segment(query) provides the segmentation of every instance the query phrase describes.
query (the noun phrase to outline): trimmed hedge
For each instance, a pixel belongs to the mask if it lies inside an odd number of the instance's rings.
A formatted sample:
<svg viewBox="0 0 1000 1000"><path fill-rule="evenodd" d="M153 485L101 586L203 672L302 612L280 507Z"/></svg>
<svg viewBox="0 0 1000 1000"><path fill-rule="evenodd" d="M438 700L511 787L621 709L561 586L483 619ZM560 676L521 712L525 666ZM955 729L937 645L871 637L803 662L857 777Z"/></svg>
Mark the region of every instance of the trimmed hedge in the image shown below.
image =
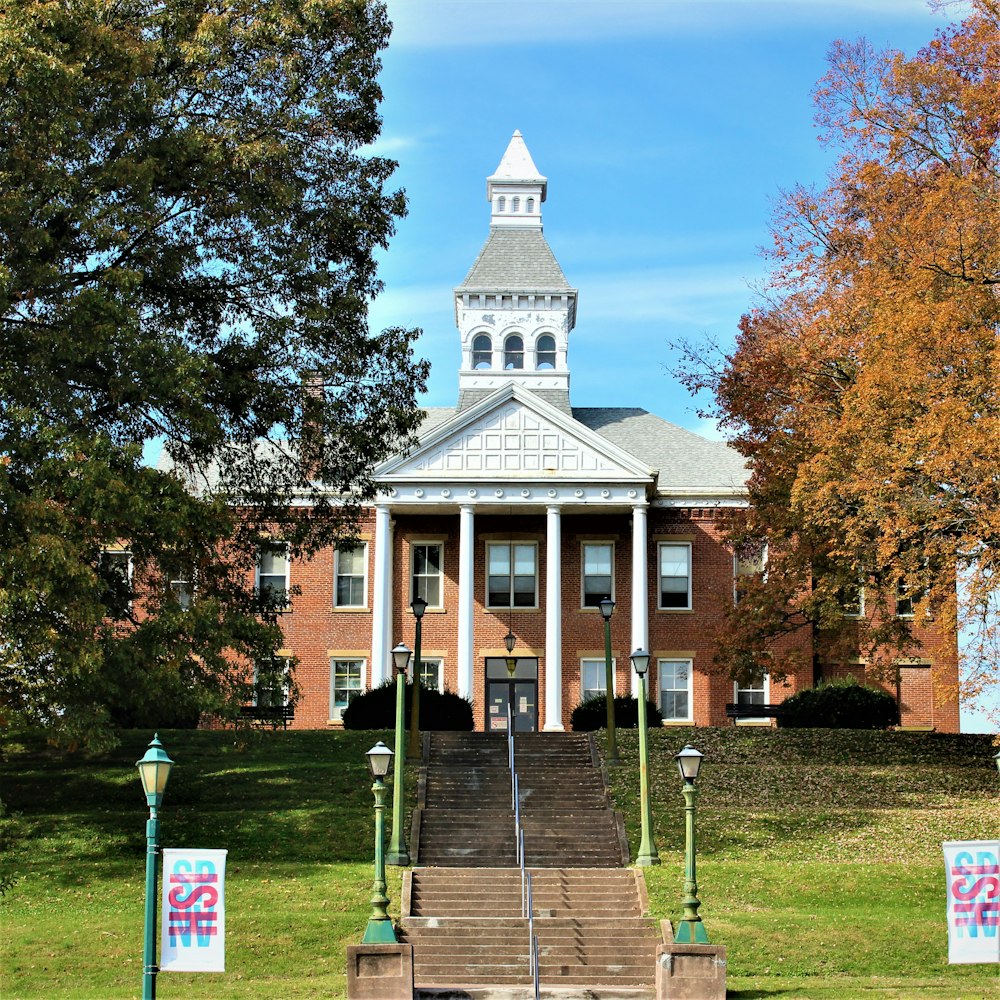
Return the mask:
<svg viewBox="0 0 1000 1000"><path fill-rule="evenodd" d="M606 727L607 719L606 697L602 694L587 699L576 706L571 715L571 729L575 731L592 731ZM637 698L630 696L618 696L613 699L615 726L620 729L638 728L638 714L639 708ZM657 706L651 701L647 701L647 728L659 728L662 724L662 716Z"/></svg>
<svg viewBox="0 0 1000 1000"><path fill-rule="evenodd" d="M782 703L783 714L777 720L779 728L831 728L885 730L899 723L899 710L895 699L884 690L862 686L852 677L822 683L817 687L800 691Z"/></svg>
<svg viewBox="0 0 1000 1000"><path fill-rule="evenodd" d="M356 696L349 704L343 714L343 728L352 730L392 729L395 725L396 701L396 681L390 678L376 688L368 690ZM473 709L469 701L449 691L442 692L422 686L420 697L419 721L421 730L450 731L471 731L473 727ZM405 725L409 726L412 686L409 682L404 693Z"/></svg>

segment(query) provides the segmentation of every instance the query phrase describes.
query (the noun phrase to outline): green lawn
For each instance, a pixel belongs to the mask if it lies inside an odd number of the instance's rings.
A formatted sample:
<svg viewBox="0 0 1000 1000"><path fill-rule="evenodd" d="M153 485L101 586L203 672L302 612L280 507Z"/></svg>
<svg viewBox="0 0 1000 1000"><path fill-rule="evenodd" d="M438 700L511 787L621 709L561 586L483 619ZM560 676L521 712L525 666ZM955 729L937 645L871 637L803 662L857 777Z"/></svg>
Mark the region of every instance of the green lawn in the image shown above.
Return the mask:
<svg viewBox="0 0 1000 1000"><path fill-rule="evenodd" d="M995 1000L1000 993L1000 966L947 966L941 840L994 838L1000 825L997 777L989 737L739 729L666 730L652 734L654 810L662 865L646 871L654 915L675 917L683 883L683 800L671 756L688 739L707 754L699 784L699 881L703 915L713 941L728 946L731 996L745 998L915 998ZM227 847L227 974L161 974L158 998L343 998L345 946L359 940L368 914L371 887L372 799L362 753L387 733L284 732L255 734L242 746L230 732L161 732L163 744L176 761L161 814L164 846ZM37 740L7 741L0 769L5 814L0 819L0 882L15 879L0 901L0 996L5 1000L113 999L138 997L140 991L145 806L134 765L152 734L127 732L118 751L97 757L60 755ZM624 765L612 772L612 787L626 815L633 851L637 842L636 733L619 734ZM399 873L390 868L391 913L399 913Z"/></svg>

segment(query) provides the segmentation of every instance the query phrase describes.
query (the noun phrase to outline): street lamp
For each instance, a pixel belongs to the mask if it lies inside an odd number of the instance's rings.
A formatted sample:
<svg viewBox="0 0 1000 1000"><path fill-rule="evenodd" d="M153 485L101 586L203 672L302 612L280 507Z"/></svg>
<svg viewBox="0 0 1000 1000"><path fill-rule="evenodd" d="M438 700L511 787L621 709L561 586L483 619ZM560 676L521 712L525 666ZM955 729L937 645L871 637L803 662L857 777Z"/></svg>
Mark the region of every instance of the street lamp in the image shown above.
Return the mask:
<svg viewBox="0 0 1000 1000"><path fill-rule="evenodd" d="M385 785L384 780L394 755L393 751L380 741L366 753L369 770L374 780L373 786L375 817L375 879L373 885L372 910L362 941L367 944L393 943L397 941L388 912L388 898L386 893L384 838Z"/></svg>
<svg viewBox="0 0 1000 1000"><path fill-rule="evenodd" d="M407 668L411 653L409 648L401 643L391 650L396 676L395 762L394 775L392 831L386 863L396 866L406 866L411 864L403 832L404 788L404 756L403 752L405 684Z"/></svg>
<svg viewBox="0 0 1000 1000"><path fill-rule="evenodd" d="M514 731L515 707L515 678L517 659L513 654L516 643L516 637L510 628L504 638L504 644L508 655L505 659L509 682L508 687L508 714L510 730Z"/></svg>
<svg viewBox="0 0 1000 1000"><path fill-rule="evenodd" d="M143 757L136 762L149 810L149 816L146 826L146 838L147 842L142 1000L155 1000L157 967L156 960L156 909L159 820L157 813L162 801L165 788L173 763L158 740L158 735L154 735Z"/></svg>
<svg viewBox="0 0 1000 1000"><path fill-rule="evenodd" d="M650 655L647 650L639 649L631 654L630 658L638 678L639 742L640 761L641 823L641 841L636 863L640 866L649 866L661 864L652 834L652 816L649 789L649 759L645 677L649 665Z"/></svg>
<svg viewBox="0 0 1000 1000"><path fill-rule="evenodd" d="M604 622L606 696L607 720L607 743L606 764L613 766L619 764L619 756L617 744L613 688L613 676L610 621L616 603L608 596L600 601L599 606Z"/></svg>
<svg viewBox="0 0 1000 1000"><path fill-rule="evenodd" d="M703 755L689 744L674 756L684 782L686 845L685 884L683 904L683 917L679 923L675 938L678 943L708 944L709 940L702 920L697 911L701 904L697 896L695 831L695 803L697 792L695 786Z"/></svg>
<svg viewBox="0 0 1000 1000"><path fill-rule="evenodd" d="M418 759L422 756L420 742L419 712L420 708L421 668L422 619L428 605L427 601L417 595L409 605L415 619L415 638L413 678L413 687L411 697L411 715L407 758L413 760Z"/></svg>

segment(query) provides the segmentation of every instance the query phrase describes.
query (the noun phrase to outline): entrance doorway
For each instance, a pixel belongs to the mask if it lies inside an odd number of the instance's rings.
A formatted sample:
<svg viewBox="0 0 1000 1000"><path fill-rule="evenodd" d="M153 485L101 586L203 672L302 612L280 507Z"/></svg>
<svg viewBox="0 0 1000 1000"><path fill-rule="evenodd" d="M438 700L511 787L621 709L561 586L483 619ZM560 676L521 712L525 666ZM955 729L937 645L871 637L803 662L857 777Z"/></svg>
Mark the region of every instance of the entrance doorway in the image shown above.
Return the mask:
<svg viewBox="0 0 1000 1000"><path fill-rule="evenodd" d="M506 732L508 704L512 704L515 732L532 732L538 730L538 659L534 657L517 657L513 681L508 675L506 659L501 657L489 657L485 659L486 693L486 709L485 728L487 732Z"/></svg>

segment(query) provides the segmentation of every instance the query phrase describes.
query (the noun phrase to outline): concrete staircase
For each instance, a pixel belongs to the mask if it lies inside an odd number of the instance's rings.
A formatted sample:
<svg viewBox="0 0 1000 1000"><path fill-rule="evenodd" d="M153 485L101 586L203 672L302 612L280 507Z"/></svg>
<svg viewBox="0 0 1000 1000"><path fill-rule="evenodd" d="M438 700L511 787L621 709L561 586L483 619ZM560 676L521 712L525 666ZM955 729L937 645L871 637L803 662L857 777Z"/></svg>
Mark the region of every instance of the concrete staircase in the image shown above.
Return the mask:
<svg viewBox="0 0 1000 1000"><path fill-rule="evenodd" d="M529 921L522 917L521 875L516 856L506 738L488 734L434 733L427 738L413 834L416 868L404 874L401 938L413 945L416 995L422 998L465 998L479 1000L526 1000L534 995L529 967ZM655 957L659 937L652 921L643 916L648 908L642 873L625 867L629 855L621 820L610 808L604 779L590 738L584 734L517 734L515 750L527 869L532 873L534 930L539 942L539 978L542 997L564 1000L619 1000L652 997Z"/></svg>

